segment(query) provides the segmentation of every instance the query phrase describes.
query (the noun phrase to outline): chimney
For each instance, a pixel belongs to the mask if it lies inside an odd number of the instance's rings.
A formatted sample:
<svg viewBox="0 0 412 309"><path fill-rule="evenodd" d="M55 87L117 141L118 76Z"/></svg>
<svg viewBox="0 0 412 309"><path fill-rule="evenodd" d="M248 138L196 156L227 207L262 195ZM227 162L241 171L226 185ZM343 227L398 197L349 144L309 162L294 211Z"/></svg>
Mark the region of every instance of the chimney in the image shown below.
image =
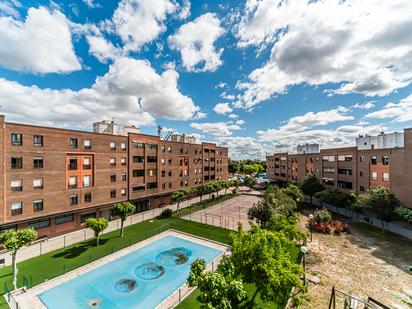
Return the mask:
<svg viewBox="0 0 412 309"><path fill-rule="evenodd" d="M157 133L160 138L162 130L162 129L163 128L159 125L157 129Z"/></svg>

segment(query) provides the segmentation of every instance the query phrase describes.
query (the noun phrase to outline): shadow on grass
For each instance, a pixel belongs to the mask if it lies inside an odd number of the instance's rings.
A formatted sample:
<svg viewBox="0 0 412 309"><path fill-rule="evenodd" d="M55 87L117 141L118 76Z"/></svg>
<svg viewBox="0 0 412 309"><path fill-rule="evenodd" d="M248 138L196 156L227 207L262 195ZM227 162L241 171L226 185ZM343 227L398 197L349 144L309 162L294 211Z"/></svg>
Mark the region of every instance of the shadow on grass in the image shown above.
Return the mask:
<svg viewBox="0 0 412 309"><path fill-rule="evenodd" d="M93 239L86 242L84 242L76 246L67 249L61 252L57 253L52 256L54 258L59 258L72 259L77 257L89 249L96 246L96 241L97 240ZM100 239L100 246L104 245L109 239Z"/></svg>

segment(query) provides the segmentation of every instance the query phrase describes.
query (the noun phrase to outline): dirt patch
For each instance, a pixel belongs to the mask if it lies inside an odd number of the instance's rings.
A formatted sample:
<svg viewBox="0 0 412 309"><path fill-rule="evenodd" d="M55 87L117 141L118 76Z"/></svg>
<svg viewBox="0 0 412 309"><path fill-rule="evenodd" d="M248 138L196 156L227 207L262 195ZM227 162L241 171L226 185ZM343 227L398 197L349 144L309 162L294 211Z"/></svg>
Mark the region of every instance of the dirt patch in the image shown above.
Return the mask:
<svg viewBox="0 0 412 309"><path fill-rule="evenodd" d="M320 285L309 284L310 302L304 308L327 308L331 291L333 286L347 293L356 295L363 300L370 296L394 308L412 308L395 295L399 293L412 295L412 272L407 269L407 265L412 265L412 242L398 236L382 234L379 230L356 224L350 224L350 234L326 235L314 233L312 242L308 241L307 273L320 277ZM299 224L301 228L307 231L305 226L308 221L307 217L302 215ZM344 301L344 297L337 297L339 308Z"/></svg>

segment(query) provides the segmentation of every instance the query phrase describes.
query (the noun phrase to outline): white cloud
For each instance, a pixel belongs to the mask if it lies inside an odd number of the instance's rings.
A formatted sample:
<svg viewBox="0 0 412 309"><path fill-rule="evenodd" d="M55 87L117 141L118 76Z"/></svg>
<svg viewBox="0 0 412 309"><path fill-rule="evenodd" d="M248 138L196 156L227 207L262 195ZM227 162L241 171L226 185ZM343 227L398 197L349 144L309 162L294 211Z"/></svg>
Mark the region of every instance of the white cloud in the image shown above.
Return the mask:
<svg viewBox="0 0 412 309"><path fill-rule="evenodd" d="M273 95L285 93L289 86L305 83L314 86L329 83L337 83L338 89L329 90L330 94L360 93L369 96L386 96L396 89L407 86L411 82L412 74L412 3L408 0L366 0L350 1L328 0L321 1L281 0L248 0L240 21L235 30L239 40L238 47L256 46L260 50L272 45L270 57L264 65L250 73L246 82L238 82L237 88L242 91L241 102L244 108L249 108L269 98Z"/></svg>
<svg viewBox="0 0 412 309"><path fill-rule="evenodd" d="M219 88L222 89L226 87L227 85L225 82L221 82L215 86L215 89Z"/></svg>
<svg viewBox="0 0 412 309"><path fill-rule="evenodd" d="M240 125L235 125L222 122L217 122L215 123L191 123L190 126L195 129L202 131L206 134L223 137L224 136L228 136L232 135L232 131L242 130L241 129Z"/></svg>
<svg viewBox="0 0 412 309"><path fill-rule="evenodd" d="M109 70L105 75L98 77L91 88L85 88L78 91L69 90L41 89L36 86L24 86L18 83L0 78L0 105L2 105L2 111L10 121L59 125L77 127L89 127L93 121L115 117L118 122L139 125L150 125L155 123L155 117L176 120L185 120L192 119L199 109L188 96L180 93L177 84L179 76L175 70L169 70L159 74L153 69L147 61L124 58L118 58L110 65Z"/></svg>
<svg viewBox="0 0 412 309"><path fill-rule="evenodd" d="M99 2L98 4L96 0L83 0L84 3L90 8L100 8L101 6L101 5Z"/></svg>
<svg viewBox="0 0 412 309"><path fill-rule="evenodd" d="M190 16L191 4L190 0L183 0L183 4L180 9L180 12L178 14L178 18L182 20L186 19Z"/></svg>
<svg viewBox="0 0 412 309"><path fill-rule="evenodd" d="M0 17L0 65L12 70L23 71L27 71L35 73L65 73L75 71L81 69L81 64L75 54L74 48L72 44L72 39L69 20L60 12L55 10L51 11L43 7L29 9L25 21L20 21L10 17Z"/></svg>
<svg viewBox="0 0 412 309"><path fill-rule="evenodd" d="M114 13L112 20L116 32L120 37L124 45L124 49L127 51L139 51L144 44L151 42L157 38L165 29L164 23L168 14L174 13L177 8L177 4L168 0L121 0L117 8Z"/></svg>
<svg viewBox="0 0 412 309"><path fill-rule="evenodd" d="M363 103L357 103L351 106L354 109L368 110L374 108L375 106L375 104L371 101Z"/></svg>
<svg viewBox="0 0 412 309"><path fill-rule="evenodd" d="M214 110L217 114L226 115L224 114L230 113L234 110L229 106L229 103L219 103L215 105Z"/></svg>
<svg viewBox="0 0 412 309"><path fill-rule="evenodd" d="M207 13L185 24L180 27L175 34L169 37L170 47L177 50L181 53L183 67L189 71L199 72L214 71L222 64L220 57L223 52L223 48L216 51L214 44L219 37L225 33L225 31L220 25L220 21L214 13Z"/></svg>
<svg viewBox="0 0 412 309"><path fill-rule="evenodd" d="M227 116L231 119L235 119L239 117L237 114L230 114Z"/></svg>
<svg viewBox="0 0 412 309"><path fill-rule="evenodd" d="M1 2L0 3L0 15L11 16L12 16L15 18L19 18L20 16L20 15L16 8L21 6L21 5L17 0L14 4L13 1L3 1Z"/></svg>
<svg viewBox="0 0 412 309"><path fill-rule="evenodd" d="M273 147L267 144L263 144L256 141L256 138L250 137L242 137L238 136L236 137L216 137L216 141L220 146L228 147L229 153L229 157L236 160L245 159L256 158L261 159L265 159L266 152L273 152Z"/></svg>
<svg viewBox="0 0 412 309"><path fill-rule="evenodd" d="M87 34L86 39L89 45L89 53L95 56L100 62L105 63L109 60L113 60L121 55L121 50L113 45L110 41L106 40L102 35L97 35Z"/></svg>
<svg viewBox="0 0 412 309"><path fill-rule="evenodd" d="M397 103L389 103L384 106L381 110L367 114L364 118L371 119L391 119L395 122L401 122L412 121L412 96L411 94Z"/></svg>
<svg viewBox="0 0 412 309"><path fill-rule="evenodd" d="M247 122L246 121L241 119L239 120L238 120L234 123L237 125L243 125Z"/></svg>
<svg viewBox="0 0 412 309"><path fill-rule="evenodd" d="M219 96L220 97L227 100L234 100L236 97L233 95L229 94L228 95L226 91L222 92Z"/></svg>

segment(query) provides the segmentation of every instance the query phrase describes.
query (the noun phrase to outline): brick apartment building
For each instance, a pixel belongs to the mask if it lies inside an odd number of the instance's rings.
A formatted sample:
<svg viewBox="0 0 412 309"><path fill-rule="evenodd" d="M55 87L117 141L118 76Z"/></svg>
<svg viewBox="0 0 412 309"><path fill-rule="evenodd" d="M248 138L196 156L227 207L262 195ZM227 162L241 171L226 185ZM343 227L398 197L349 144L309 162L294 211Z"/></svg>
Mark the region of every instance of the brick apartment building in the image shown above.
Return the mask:
<svg viewBox="0 0 412 309"><path fill-rule="evenodd" d="M386 134L382 133L377 136L359 136L356 140L356 146L352 147L320 150L317 144L298 145L296 154L280 153L266 156L267 174L271 181L283 185L289 181L300 183L310 173L314 173L327 189L337 189L345 193L353 191L360 193L366 192L368 189L382 185L394 193L405 206L412 208L412 129L406 129L401 133L397 132Z"/></svg>
<svg viewBox="0 0 412 309"><path fill-rule="evenodd" d="M41 236L51 236L75 230L81 227L87 217L103 217L110 218L113 203L130 200L135 204L137 213L171 203L170 196L172 192L184 188L193 188L209 182L227 179L228 149L211 143L198 144L185 142L185 138L181 141L173 141L163 140L158 136L140 134L138 129L117 126L118 131L106 123L97 123L106 127L102 128L97 126L94 130L102 133L80 131L21 124L7 123L4 116L0 116L0 150L2 163L0 167L3 176L0 180L0 230L33 226Z"/></svg>

